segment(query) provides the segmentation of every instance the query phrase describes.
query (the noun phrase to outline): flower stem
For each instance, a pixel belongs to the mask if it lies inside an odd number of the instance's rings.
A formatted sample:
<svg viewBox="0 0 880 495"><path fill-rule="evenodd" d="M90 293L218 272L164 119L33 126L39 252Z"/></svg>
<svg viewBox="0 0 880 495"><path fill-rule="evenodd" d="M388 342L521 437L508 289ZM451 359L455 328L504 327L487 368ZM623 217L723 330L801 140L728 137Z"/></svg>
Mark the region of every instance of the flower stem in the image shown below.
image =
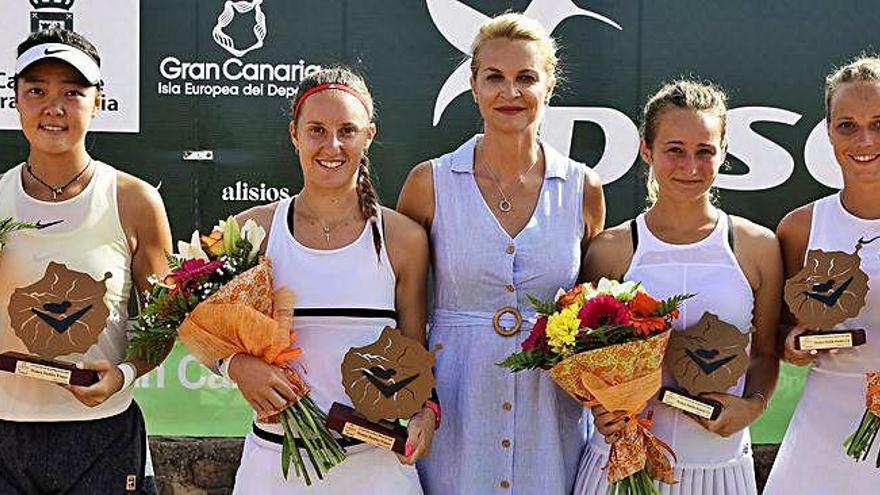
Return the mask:
<svg viewBox="0 0 880 495"><path fill-rule="evenodd" d="M880 429L880 418L869 411L866 410L855 432L846 439L843 444L846 450L847 455L857 461L861 461L865 460ZM876 465L880 468L880 458L879 456Z"/></svg>

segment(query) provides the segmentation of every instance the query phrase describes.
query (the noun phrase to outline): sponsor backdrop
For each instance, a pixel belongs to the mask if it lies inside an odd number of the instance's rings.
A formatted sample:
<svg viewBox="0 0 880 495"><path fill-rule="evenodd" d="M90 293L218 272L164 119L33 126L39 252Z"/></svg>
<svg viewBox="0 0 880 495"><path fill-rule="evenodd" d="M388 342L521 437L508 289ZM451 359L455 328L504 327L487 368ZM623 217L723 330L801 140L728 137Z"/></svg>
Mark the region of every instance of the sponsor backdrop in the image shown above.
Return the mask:
<svg viewBox="0 0 880 495"><path fill-rule="evenodd" d="M140 15L139 2L128 0L114 2L98 1L49 0L3 1L0 35L0 46L4 47L0 53L0 129L7 130L20 129L15 106L12 82L15 65L15 48L29 31L57 27L87 33L89 38L100 50L105 87L100 116L96 118L91 127L93 131L105 131L135 133L139 131L139 96L140 88L139 61Z"/></svg>
<svg viewBox="0 0 880 495"><path fill-rule="evenodd" d="M176 238L187 238L194 228L207 229L219 218L260 203L289 197L302 183L287 132L290 99L302 78L320 67L342 62L364 71L378 104L379 135L372 156L383 201L392 205L411 165L452 149L481 127L467 88L467 49L481 21L506 9L522 10L542 21L560 41L566 78L553 100L541 133L546 141L597 170L605 183L610 226L629 218L644 207L644 169L637 159L637 114L646 96L662 81L685 73L708 78L727 87L731 97L729 166L719 179L722 208L773 228L786 211L833 191L841 182L824 130L821 79L830 68L873 46L873 18L859 14L874 5L867 2L711 2L678 0L673 2L430 0L249 1L197 0L5 0L0 25L0 130L0 145L0 172L25 159L27 146L17 127L11 86L15 45L36 27L57 23L81 31L97 43L104 61L106 104L86 142L94 155L161 188ZM248 429L249 411L231 384L206 372L180 347L158 371L140 381L138 395L153 434L198 435L240 435ZM756 443L779 442L799 393L805 372L786 367L770 411L753 430Z"/></svg>

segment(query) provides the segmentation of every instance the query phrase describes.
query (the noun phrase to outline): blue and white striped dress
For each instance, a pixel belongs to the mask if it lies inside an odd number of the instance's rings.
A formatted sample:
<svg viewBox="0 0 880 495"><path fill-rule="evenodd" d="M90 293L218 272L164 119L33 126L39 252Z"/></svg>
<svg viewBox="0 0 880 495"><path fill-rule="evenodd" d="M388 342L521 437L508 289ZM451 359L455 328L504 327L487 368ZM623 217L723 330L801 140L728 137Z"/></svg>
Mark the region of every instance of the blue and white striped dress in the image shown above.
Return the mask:
<svg viewBox="0 0 880 495"><path fill-rule="evenodd" d="M582 213L584 166L570 160L544 144L546 174L536 208L525 228L512 239L503 229L481 196L473 171L474 147L480 136L475 136L455 151L432 161L435 209L431 235L435 283L434 306L429 337L429 348L442 343L436 366L437 386L443 409L443 424L435 435L431 454L418 466L424 489L430 495L505 493L562 495L571 493L585 439L582 407L556 386L544 371L528 371L514 374L494 364L518 350L532 327L525 321L519 334L505 338L493 331L492 318L498 309L509 305L518 308L526 321L535 315L526 295L550 299L559 288L567 288L575 284L581 262L581 240L585 230Z"/></svg>

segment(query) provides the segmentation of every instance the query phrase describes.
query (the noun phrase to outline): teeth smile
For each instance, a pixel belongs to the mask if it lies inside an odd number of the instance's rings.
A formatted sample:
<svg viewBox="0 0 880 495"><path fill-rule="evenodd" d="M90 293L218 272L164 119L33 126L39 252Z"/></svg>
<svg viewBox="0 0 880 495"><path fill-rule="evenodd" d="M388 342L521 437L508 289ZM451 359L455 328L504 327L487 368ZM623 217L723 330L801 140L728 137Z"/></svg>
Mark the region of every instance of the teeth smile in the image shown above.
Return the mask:
<svg viewBox="0 0 880 495"><path fill-rule="evenodd" d="M333 169L341 167L345 162L346 161L336 161L320 160L316 160L319 165L325 168Z"/></svg>
<svg viewBox="0 0 880 495"><path fill-rule="evenodd" d="M851 156L855 161L860 162L869 162L875 159L880 155L874 155L851 155Z"/></svg>
<svg viewBox="0 0 880 495"><path fill-rule="evenodd" d="M65 127L50 125L41 125L41 129L42 128L49 131L63 131Z"/></svg>

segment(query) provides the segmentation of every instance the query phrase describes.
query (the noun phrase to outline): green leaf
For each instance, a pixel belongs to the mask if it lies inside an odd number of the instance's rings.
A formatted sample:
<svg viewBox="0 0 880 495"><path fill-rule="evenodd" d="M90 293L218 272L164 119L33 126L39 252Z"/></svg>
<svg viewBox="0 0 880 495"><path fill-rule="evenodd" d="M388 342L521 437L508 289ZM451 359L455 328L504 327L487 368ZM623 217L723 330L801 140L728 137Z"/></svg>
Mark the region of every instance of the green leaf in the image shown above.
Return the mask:
<svg viewBox="0 0 880 495"><path fill-rule="evenodd" d="M558 311L557 305L554 299L546 300L542 300L535 297L527 294L527 298L535 309L537 313L549 316Z"/></svg>
<svg viewBox="0 0 880 495"><path fill-rule="evenodd" d="M171 271L178 270L181 266L181 261L178 256L168 252L165 252L165 257Z"/></svg>
<svg viewBox="0 0 880 495"><path fill-rule="evenodd" d="M16 231L37 229L37 226L31 223L15 221L12 217L8 217L0 221L0 243L4 243L7 235Z"/></svg>
<svg viewBox="0 0 880 495"><path fill-rule="evenodd" d="M682 302L695 296L695 294L680 294L682 295L677 295L665 300L661 301L660 305L654 312L654 316L664 316L669 313L678 308Z"/></svg>
<svg viewBox="0 0 880 495"><path fill-rule="evenodd" d="M559 359L558 356L548 354L544 351L533 349L534 350L524 351L512 354L495 365L505 368L509 368L513 372L518 372L524 370L534 369L547 366L551 366L557 363Z"/></svg>

